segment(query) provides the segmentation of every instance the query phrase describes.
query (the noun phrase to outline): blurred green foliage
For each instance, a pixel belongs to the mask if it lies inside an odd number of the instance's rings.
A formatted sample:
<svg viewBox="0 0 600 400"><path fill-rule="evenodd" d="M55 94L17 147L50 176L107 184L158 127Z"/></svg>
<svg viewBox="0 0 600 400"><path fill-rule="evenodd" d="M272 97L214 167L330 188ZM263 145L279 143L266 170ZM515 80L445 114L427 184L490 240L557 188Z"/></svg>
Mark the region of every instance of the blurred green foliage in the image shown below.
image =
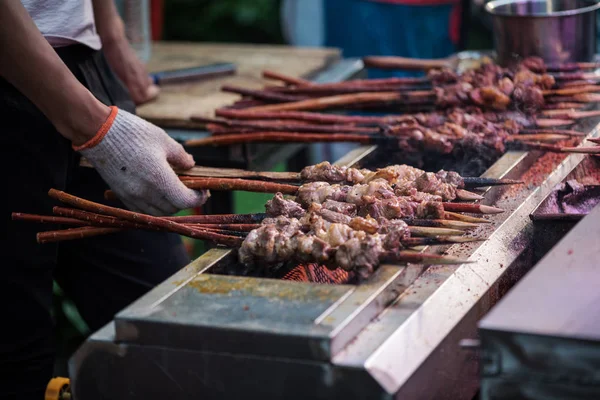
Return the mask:
<svg viewBox="0 0 600 400"><path fill-rule="evenodd" d="M165 0L164 40L200 41L251 43L272 43L279 44L284 42L281 32L280 23L280 0Z"/></svg>

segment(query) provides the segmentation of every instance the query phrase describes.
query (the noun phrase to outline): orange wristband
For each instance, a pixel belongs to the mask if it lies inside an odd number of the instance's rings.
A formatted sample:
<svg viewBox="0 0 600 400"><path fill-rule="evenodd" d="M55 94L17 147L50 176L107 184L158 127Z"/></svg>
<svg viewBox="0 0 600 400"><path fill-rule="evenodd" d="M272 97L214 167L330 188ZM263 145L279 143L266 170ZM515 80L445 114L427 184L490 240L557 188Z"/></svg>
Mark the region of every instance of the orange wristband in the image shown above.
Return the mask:
<svg viewBox="0 0 600 400"><path fill-rule="evenodd" d="M110 129L116 117L119 109L115 106L110 106L110 113L108 117L94 136L89 140L83 144L79 146L72 146L75 151L79 151L91 148L95 146L102 141L104 137Z"/></svg>

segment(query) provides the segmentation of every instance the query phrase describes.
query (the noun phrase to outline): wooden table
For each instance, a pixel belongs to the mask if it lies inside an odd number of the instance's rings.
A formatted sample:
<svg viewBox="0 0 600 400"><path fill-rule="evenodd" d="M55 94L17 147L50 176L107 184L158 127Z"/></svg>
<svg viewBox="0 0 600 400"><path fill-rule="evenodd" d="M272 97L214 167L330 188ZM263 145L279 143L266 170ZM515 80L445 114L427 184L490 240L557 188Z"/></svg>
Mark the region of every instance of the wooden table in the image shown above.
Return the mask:
<svg viewBox="0 0 600 400"><path fill-rule="evenodd" d="M138 115L165 128L174 128L197 129L203 126L188 119L193 114L212 116L215 109L231 103L240 98L238 95L220 92L221 86L228 84L251 88L259 88L267 82L260 77L263 69L272 69L285 74L298 77L308 77L340 59L340 50L325 48L298 48L287 46L166 42L157 42L153 44L151 61L147 64L150 72L184 68L219 62L231 62L237 65L237 75L214 78L210 80L165 85L161 89L161 93L157 101L138 107Z"/></svg>

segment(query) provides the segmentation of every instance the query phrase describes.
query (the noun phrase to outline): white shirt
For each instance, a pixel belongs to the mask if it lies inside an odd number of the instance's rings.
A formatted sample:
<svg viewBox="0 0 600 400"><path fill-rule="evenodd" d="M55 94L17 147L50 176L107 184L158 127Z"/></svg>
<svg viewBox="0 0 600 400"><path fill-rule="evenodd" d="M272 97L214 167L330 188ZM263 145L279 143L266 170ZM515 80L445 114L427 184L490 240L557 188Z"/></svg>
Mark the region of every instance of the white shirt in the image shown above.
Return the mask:
<svg viewBox="0 0 600 400"><path fill-rule="evenodd" d="M96 30L92 2L92 0L21 0L24 6L47 41L54 47L61 47L79 43L87 46L95 50L101 49L101 42Z"/></svg>

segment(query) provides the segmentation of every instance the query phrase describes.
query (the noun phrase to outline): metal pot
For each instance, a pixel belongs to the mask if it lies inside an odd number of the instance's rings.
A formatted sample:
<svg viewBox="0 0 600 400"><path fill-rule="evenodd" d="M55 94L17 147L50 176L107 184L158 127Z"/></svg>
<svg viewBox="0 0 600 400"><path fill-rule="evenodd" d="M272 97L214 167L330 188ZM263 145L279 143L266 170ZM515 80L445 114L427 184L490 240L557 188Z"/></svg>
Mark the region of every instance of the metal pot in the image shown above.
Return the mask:
<svg viewBox="0 0 600 400"><path fill-rule="evenodd" d="M495 48L499 64L508 65L523 57L532 56L538 56L548 63L585 62L593 61L596 50L596 10L600 8L600 4L593 1L575 0L495 0L486 4L485 9L492 17Z"/></svg>

